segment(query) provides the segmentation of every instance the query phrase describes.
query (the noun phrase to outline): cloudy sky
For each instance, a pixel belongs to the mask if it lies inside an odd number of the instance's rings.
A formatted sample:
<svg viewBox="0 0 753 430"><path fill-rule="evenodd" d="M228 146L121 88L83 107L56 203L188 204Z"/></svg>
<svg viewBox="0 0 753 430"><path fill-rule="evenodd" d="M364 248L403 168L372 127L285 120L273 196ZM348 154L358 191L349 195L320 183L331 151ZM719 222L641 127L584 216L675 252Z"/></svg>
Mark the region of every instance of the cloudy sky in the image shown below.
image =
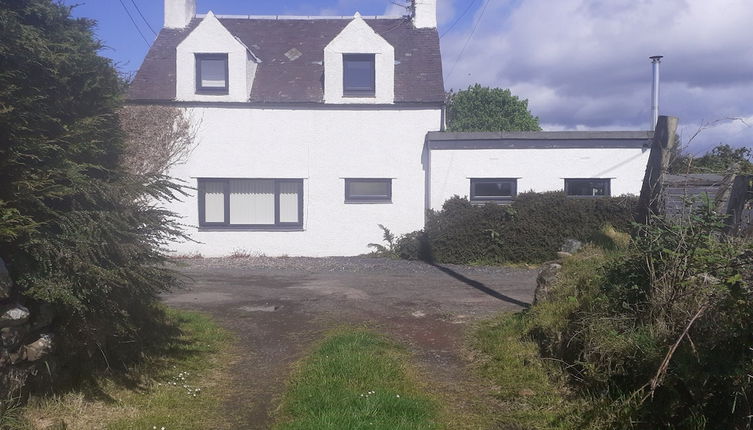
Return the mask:
<svg viewBox="0 0 753 430"><path fill-rule="evenodd" d="M446 89L463 89L474 83L511 89L514 94L529 100L529 109L540 118L544 130L629 130L649 128L651 76L650 55L663 55L660 112L680 118L680 131L684 141L704 128L687 148L688 152L698 154L722 142L737 146L753 146L753 1L743 0L437 0ZM123 73L131 73L137 69L162 22L162 0L64 0L69 4L78 4L73 14L95 19L98 23L97 32L107 47L102 53L114 59ZM199 13L241 14L351 15L356 11L366 14L403 14L405 9L396 4L405 0L198 0Z"/></svg>

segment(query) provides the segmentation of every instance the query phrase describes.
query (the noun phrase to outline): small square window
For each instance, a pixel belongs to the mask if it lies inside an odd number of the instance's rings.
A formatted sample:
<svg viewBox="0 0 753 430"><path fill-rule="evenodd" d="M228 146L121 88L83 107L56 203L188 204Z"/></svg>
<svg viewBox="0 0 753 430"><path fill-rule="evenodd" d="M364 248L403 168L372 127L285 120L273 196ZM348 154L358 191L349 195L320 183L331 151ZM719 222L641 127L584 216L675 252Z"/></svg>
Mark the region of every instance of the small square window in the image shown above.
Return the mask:
<svg viewBox="0 0 753 430"><path fill-rule="evenodd" d="M375 94L375 54L343 54L343 88L345 96L360 97L373 97Z"/></svg>
<svg viewBox="0 0 753 430"><path fill-rule="evenodd" d="M349 178L345 180L345 203L391 203L392 195L392 186L391 179L372 178L368 179L353 179Z"/></svg>
<svg viewBox="0 0 753 430"><path fill-rule="evenodd" d="M565 181L565 193L567 196L584 197L603 197L611 195L610 185L611 179L593 178L567 178Z"/></svg>
<svg viewBox="0 0 753 430"><path fill-rule="evenodd" d="M229 90L228 75L228 58L227 54L195 54L196 64L196 93L222 94L227 94Z"/></svg>
<svg viewBox="0 0 753 430"><path fill-rule="evenodd" d="M512 200L517 194L517 178L471 178L471 184L470 201L499 201Z"/></svg>

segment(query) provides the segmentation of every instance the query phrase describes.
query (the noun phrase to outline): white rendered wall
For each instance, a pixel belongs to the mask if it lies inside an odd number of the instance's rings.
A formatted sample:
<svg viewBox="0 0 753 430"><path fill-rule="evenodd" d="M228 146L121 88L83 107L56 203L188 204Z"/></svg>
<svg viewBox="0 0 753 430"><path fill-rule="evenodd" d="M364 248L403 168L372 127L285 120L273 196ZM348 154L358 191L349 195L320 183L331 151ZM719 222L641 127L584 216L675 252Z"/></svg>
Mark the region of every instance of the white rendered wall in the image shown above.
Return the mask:
<svg viewBox="0 0 753 430"><path fill-rule="evenodd" d="M169 28L184 28L191 20L195 16L196 10L196 0L165 0L164 5L164 27Z"/></svg>
<svg viewBox="0 0 753 430"><path fill-rule="evenodd" d="M354 19L324 48L324 103L377 104L394 103L394 73L395 61L394 48L371 28L357 13ZM375 54L375 97L344 97L343 92L343 54Z"/></svg>
<svg viewBox="0 0 753 430"><path fill-rule="evenodd" d="M470 178L518 178L517 187L518 193L532 190L538 192L564 190L564 178L611 178L611 195L616 196L626 194L639 195L650 151L642 148L599 148L579 149L483 149L431 150L430 155L431 162L430 177L430 205L432 209L441 209L443 203L453 195L470 196Z"/></svg>
<svg viewBox="0 0 753 430"><path fill-rule="evenodd" d="M169 173L195 187L198 178L304 178L303 231L227 231L198 228L198 205L195 193L167 207L181 216L191 237L200 243L177 243L171 247L179 254L199 253L205 256L223 256L237 250L268 255L313 256L358 255L369 251L367 243L382 243L382 232L376 224L382 224L398 234L423 228L425 199L422 154L426 132L439 130L441 122L441 109L407 109L371 110L342 108L330 109L266 109L240 107L191 107L190 116L199 123L198 144L185 163L174 167ZM392 204L344 204L344 178L392 178Z"/></svg>
<svg viewBox="0 0 753 430"><path fill-rule="evenodd" d="M202 21L176 48L176 99L182 101L209 101L232 102L244 102L248 100L257 65L247 47L232 35L210 11ZM196 67L195 56L198 53L228 54L228 90L228 95L196 94Z"/></svg>

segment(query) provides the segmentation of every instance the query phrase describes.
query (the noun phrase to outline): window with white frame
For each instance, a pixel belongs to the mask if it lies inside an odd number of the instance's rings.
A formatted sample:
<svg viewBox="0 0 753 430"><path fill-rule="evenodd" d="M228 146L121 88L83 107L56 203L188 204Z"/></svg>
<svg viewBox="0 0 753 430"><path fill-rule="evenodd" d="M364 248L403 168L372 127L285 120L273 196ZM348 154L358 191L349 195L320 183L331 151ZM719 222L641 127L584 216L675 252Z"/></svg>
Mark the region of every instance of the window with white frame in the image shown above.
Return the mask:
<svg viewBox="0 0 753 430"><path fill-rule="evenodd" d="M199 222L200 227L261 228L300 228L303 224L303 179L226 179L204 178L198 180Z"/></svg>
<svg viewBox="0 0 753 430"><path fill-rule="evenodd" d="M483 202L494 201L506 201L511 200L517 195L517 178L472 178L470 181L470 200Z"/></svg>
<svg viewBox="0 0 753 430"><path fill-rule="evenodd" d="M228 94L229 90L229 83L228 54L195 54L196 68L196 92L207 94Z"/></svg>
<svg viewBox="0 0 753 430"><path fill-rule="evenodd" d="M564 181L565 193L567 196L580 197L603 197L611 195L611 180L608 178L566 178Z"/></svg>
<svg viewBox="0 0 753 430"><path fill-rule="evenodd" d="M392 179L388 178L345 178L345 203L391 203L392 197Z"/></svg>

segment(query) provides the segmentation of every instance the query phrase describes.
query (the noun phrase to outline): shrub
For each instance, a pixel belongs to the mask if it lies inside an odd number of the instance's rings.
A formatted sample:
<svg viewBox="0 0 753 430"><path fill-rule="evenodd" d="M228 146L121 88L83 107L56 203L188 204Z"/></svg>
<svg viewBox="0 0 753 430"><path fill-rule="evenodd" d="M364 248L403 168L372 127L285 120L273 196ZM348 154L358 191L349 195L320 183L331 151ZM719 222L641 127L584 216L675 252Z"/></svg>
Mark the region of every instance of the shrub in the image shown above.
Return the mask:
<svg viewBox="0 0 753 430"><path fill-rule="evenodd" d="M584 241L595 240L607 223L619 229L626 230L634 218L635 199L631 197L588 199L567 198L562 192L544 193L523 193L509 206L492 204L475 205L464 198L454 197L446 201L441 211L432 211L428 213L425 229L402 237L398 240L397 251L400 257L458 264L477 263L536 263L556 258L556 253L567 237Z"/></svg>
<svg viewBox="0 0 753 430"><path fill-rule="evenodd" d="M678 428L735 429L750 428L753 408L753 386L750 382L753 365L753 245L722 236L725 220L707 207L682 224L673 224L657 217L651 224L637 228L627 248L602 251L592 248L565 261L558 279L546 300L535 305L529 314L531 331L539 341L543 354L564 361L581 390L600 399L590 418L602 422L606 428Z"/></svg>

